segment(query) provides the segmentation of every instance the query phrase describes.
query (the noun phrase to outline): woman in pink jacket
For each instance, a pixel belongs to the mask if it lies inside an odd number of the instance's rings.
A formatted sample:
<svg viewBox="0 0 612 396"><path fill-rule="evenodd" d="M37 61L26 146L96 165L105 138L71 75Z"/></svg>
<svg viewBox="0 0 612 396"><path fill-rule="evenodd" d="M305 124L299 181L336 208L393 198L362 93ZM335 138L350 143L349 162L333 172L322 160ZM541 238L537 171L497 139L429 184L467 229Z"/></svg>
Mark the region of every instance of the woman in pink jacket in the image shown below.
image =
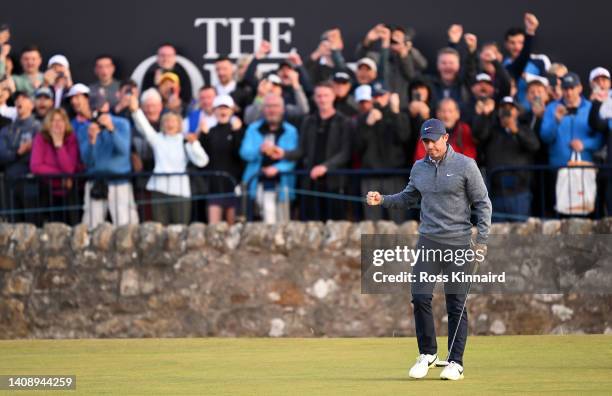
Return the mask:
<svg viewBox="0 0 612 396"><path fill-rule="evenodd" d="M36 175L74 174L80 170L78 143L66 111L60 108L51 110L44 120L41 132L36 135L33 142L30 164L31 172ZM79 218L78 195L78 189L74 187L74 181L71 177L41 178L39 185L40 206L48 208L43 217L46 221L62 221L72 225L77 223ZM60 207L72 207L63 209Z"/></svg>

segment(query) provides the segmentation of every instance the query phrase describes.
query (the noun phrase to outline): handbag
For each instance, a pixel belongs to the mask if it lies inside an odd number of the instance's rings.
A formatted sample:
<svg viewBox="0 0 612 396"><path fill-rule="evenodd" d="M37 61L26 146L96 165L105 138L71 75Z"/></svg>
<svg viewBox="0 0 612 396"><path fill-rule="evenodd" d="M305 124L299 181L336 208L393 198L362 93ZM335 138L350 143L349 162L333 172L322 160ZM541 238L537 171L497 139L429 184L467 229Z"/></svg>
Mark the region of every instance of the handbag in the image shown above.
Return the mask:
<svg viewBox="0 0 612 396"><path fill-rule="evenodd" d="M90 195L91 199L104 200L108 199L108 183L103 179L94 179L92 187L90 191Z"/></svg>
<svg viewBox="0 0 612 396"><path fill-rule="evenodd" d="M597 170L593 168L576 167L579 166L592 166L593 162L582 161L580 153L573 151L570 160L567 164L567 168L559 169L557 176L556 187L556 201L555 210L561 214L572 215L587 215L591 213L595 210L595 206L597 190L597 185L596 180Z"/></svg>

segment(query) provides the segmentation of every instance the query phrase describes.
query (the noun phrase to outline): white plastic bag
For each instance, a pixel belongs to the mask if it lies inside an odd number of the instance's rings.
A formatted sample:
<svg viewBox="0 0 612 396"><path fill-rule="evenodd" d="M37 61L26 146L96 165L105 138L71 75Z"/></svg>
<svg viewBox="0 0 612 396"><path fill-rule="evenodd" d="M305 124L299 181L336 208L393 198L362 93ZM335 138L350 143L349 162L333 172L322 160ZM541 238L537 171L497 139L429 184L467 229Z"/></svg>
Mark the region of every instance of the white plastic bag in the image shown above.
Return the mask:
<svg viewBox="0 0 612 396"><path fill-rule="evenodd" d="M568 164L568 168L563 168L558 171L556 185L556 204L555 208L558 213L569 215L586 215L592 213L595 209L596 195L597 191L596 178L597 170L594 168L580 168L576 166L594 165L590 162L586 161L582 161L580 153L572 152L572 156Z"/></svg>

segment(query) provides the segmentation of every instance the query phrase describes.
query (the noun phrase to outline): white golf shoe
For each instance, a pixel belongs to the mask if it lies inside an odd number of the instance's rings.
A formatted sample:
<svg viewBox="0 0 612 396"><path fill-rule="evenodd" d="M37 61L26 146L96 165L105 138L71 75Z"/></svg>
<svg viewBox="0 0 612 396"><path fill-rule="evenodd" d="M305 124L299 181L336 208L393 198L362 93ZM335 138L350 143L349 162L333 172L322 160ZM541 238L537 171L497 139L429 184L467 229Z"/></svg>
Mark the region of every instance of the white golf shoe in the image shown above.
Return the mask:
<svg viewBox="0 0 612 396"><path fill-rule="evenodd" d="M446 366L440 374L440 378L444 380L459 380L464 378L463 374L464 370L462 366L455 362L451 361L448 366Z"/></svg>
<svg viewBox="0 0 612 396"><path fill-rule="evenodd" d="M419 379L424 377L427 375L429 368L433 368L438 360L438 355L421 354L417 358L416 362L409 371L409 376L412 378Z"/></svg>

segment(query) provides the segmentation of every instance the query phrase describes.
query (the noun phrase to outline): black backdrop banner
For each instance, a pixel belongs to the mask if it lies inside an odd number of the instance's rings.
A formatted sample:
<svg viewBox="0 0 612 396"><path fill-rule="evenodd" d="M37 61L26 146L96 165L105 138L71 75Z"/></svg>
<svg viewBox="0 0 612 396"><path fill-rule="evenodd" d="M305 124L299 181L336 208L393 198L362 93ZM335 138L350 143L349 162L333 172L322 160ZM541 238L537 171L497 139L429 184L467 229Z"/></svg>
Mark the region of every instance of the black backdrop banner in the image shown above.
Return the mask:
<svg viewBox="0 0 612 396"><path fill-rule="evenodd" d="M596 66L611 67L612 53L610 49L612 2L590 0L550 2L546 1L442 0L418 1L378 0L349 2L322 0L294 1L231 1L150 0L144 1L114 0L93 1L71 0L37 1L6 1L2 7L0 22L9 23L12 31L12 56L16 59L22 47L28 44L38 44L46 60L53 54L60 53L68 56L75 81L88 83L93 81L93 60L99 53L109 53L116 59L118 79L127 78L145 61L150 61L160 43L172 42L184 58L183 63L192 66L191 71L208 81L211 63L216 54L238 55L252 53L254 41L261 39L271 40L273 45L272 61L278 60L294 47L305 58L315 49L324 30L335 27L342 29L345 44L344 55L348 61L353 60L357 43L373 25L381 22L415 28L417 33L413 44L425 53L433 69L436 50L445 45L447 27L453 23L463 23L465 31L477 34L480 43L503 40L504 31L511 26L523 26L523 12L534 12L540 21L534 52L547 54L553 62L561 62L580 74L585 83L590 69Z"/></svg>

